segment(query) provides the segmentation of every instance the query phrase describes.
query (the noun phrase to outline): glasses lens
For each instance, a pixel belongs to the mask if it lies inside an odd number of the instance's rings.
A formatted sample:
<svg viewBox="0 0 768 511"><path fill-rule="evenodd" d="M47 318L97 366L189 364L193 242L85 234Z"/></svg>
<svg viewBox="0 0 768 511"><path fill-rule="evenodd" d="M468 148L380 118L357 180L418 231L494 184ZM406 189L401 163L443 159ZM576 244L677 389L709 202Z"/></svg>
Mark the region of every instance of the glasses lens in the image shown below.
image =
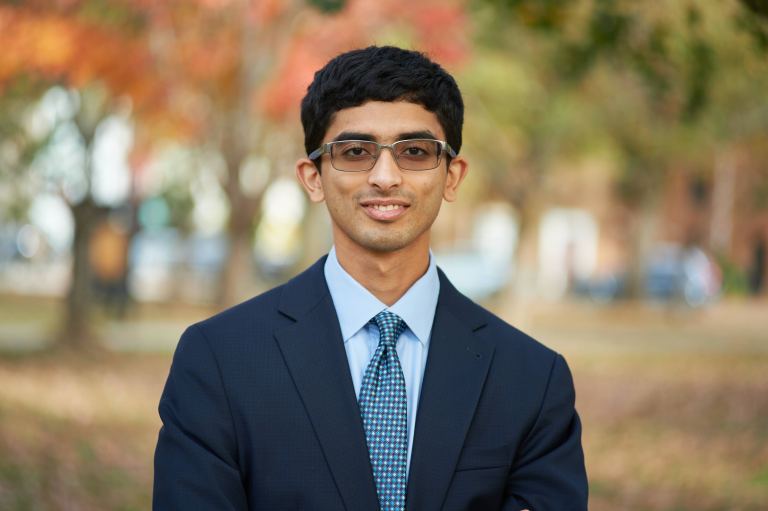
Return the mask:
<svg viewBox="0 0 768 511"><path fill-rule="evenodd" d="M374 142L358 141L339 141L331 144L331 151L332 164L337 170L346 171L366 171L373 167L376 159L377 146Z"/></svg>
<svg viewBox="0 0 768 511"><path fill-rule="evenodd" d="M396 142L393 147L399 166L404 169L409 170L427 170L437 167L439 163L442 147L438 141L426 139L414 139Z"/></svg>

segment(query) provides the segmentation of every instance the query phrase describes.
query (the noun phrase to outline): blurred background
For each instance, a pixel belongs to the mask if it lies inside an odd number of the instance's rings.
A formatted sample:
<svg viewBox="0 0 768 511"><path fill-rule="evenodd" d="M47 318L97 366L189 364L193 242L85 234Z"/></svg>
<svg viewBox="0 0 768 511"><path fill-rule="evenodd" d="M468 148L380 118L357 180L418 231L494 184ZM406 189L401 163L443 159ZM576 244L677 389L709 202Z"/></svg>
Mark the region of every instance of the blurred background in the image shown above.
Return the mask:
<svg viewBox="0 0 768 511"><path fill-rule="evenodd" d="M434 229L433 249L438 263L463 291L566 356L574 373L594 510L764 510L768 508L768 6L765 0L419 0L27 0L0 1L0 510L137 510L150 508L153 448L160 423L155 410L176 342L185 326L288 279L330 249L330 224L323 207L309 204L293 178L294 161L304 153L298 105L315 71L338 52L371 44L393 44L426 52L455 75L467 102L463 152L472 165L458 202L445 206Z"/></svg>

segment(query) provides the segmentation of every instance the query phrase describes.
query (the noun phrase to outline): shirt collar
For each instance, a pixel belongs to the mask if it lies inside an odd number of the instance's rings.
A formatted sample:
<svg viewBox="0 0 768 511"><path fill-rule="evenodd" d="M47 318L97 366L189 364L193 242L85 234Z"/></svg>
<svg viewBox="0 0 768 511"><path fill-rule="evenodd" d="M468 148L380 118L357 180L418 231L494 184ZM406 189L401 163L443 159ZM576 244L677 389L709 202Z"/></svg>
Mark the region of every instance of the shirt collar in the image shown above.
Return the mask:
<svg viewBox="0 0 768 511"><path fill-rule="evenodd" d="M377 314L384 310L389 310L402 318L415 336L424 346L428 342L432 327L440 286L434 258L430 252L428 269L406 292L396 303L389 307L379 300L342 268L338 261L334 246L327 257L324 268L325 277L338 317L343 339L345 343L362 328Z"/></svg>

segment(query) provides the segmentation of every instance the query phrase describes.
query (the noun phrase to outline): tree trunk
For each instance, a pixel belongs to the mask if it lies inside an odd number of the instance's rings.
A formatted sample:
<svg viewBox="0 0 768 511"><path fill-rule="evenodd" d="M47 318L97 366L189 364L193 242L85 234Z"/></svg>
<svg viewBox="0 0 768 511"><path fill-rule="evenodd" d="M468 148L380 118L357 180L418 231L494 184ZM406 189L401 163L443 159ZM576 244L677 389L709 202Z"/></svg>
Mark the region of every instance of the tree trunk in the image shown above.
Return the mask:
<svg viewBox="0 0 768 511"><path fill-rule="evenodd" d="M641 298L645 293L644 279L645 275L645 263L648 259L654 244L657 227L657 215L656 202L652 193L648 192L640 197L637 204L632 208L629 223L629 244L627 267L626 295L630 298Z"/></svg>
<svg viewBox="0 0 768 511"><path fill-rule="evenodd" d="M239 217L230 222L229 233L229 242L228 253L220 282L218 301L220 305L225 307L233 305L252 295L257 291L254 286L257 281L254 266L252 244L252 225L250 217L245 218ZM233 211L233 217L238 217L237 213Z"/></svg>
<svg viewBox="0 0 768 511"><path fill-rule="evenodd" d="M719 154L714 168L714 183L712 197L712 211L710 229L710 245L715 254L722 256L730 252L733 227L733 222L736 192L736 179L738 170L735 159L730 153Z"/></svg>
<svg viewBox="0 0 768 511"><path fill-rule="evenodd" d="M221 109L223 115L219 150L227 165L227 174L224 189L230 205L230 219L228 227L229 250L219 287L218 300L220 305L229 306L254 293L254 285L260 284L262 279L253 262L252 238L254 226L258 225L263 194L268 184L255 194L248 195L240 188L240 172L243 162L261 146L261 154L270 154L270 148L265 143L267 126L265 118L253 114L254 95L261 89L274 67L276 58L292 41L290 26L301 4L294 4L282 12L279 17L266 22L269 13L260 11L254 18L250 2L244 0L239 4L243 10L241 20L240 54L241 58L232 103Z"/></svg>
<svg viewBox="0 0 768 511"><path fill-rule="evenodd" d="M81 350L98 348L98 343L92 320L92 276L89 260L89 246L92 235L99 222L104 216L103 210L94 204L93 200L89 198L78 204L71 206L75 226L72 250L72 266L70 287L66 298L64 316L61 329L58 336L57 344L60 348Z"/></svg>
<svg viewBox="0 0 768 511"><path fill-rule="evenodd" d="M293 272L299 272L311 265L321 256L328 253L333 243L333 241L328 214L324 204L317 204L309 202L307 206L307 210L302 222L302 248L301 253Z"/></svg>

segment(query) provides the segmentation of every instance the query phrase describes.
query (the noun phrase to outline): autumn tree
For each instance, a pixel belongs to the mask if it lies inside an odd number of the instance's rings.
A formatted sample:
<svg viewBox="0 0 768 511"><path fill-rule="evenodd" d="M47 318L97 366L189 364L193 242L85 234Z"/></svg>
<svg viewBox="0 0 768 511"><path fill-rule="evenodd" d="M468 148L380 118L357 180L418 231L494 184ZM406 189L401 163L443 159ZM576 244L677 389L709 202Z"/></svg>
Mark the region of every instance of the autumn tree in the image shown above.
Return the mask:
<svg viewBox="0 0 768 511"><path fill-rule="evenodd" d="M94 347L94 336L90 325L91 277L87 259L88 243L94 228L104 215L105 209L97 203L91 190L94 145L100 125L109 117L131 107L125 103L126 98L134 108L152 110L159 100L159 86L151 80L152 59L141 36L142 17L122 4L113 6L95 2L60 2L52 6L45 2L31 1L0 6L0 42L4 49L0 61L0 92L6 94L20 83L32 83L36 86L23 90L28 108L17 111L20 116L29 115L28 109L39 99L42 90L57 87L66 92L71 108L70 117L57 120L76 132L82 155L82 162L77 179L84 186L76 193L67 193L66 182L54 179L74 218L75 229L72 251L72 274L60 336L61 345L77 348ZM36 144L35 155L45 145ZM54 133L60 126L52 126L50 132Z"/></svg>
<svg viewBox="0 0 768 511"><path fill-rule="evenodd" d="M580 1L546 0L478 0L471 2L473 17L478 26L474 66L479 76L468 76L474 92L471 99L479 103L502 143L481 154L493 154L490 181L521 210L526 224L530 222L531 210L547 172L559 161L573 161L595 149L611 153L617 169L616 194L628 208L632 282L637 283L650 239L646 234L649 215L655 210L656 192L671 171L686 167L712 173L723 147L766 130L766 118L756 119L757 112L765 111L761 90L768 76L765 61L768 37L765 2L665 2L661 5L617 0Z"/></svg>

